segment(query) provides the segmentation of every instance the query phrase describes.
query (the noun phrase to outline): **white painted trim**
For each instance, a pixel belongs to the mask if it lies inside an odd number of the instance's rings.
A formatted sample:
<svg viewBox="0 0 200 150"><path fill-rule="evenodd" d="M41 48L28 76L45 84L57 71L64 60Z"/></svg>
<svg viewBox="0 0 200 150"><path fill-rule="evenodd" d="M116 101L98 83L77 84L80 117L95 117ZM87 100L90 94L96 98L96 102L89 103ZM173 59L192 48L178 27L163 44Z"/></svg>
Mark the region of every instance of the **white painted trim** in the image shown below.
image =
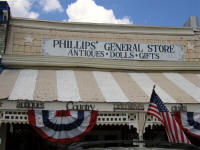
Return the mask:
<svg viewBox="0 0 200 150"><path fill-rule="evenodd" d="M57 56L51 57L53 56L26 56L20 55L16 56L8 55L3 55L2 59L2 63L5 67L10 68L35 68L33 67L40 68L45 67L60 68L81 67L108 69L112 69L133 70L143 70L141 71L148 70L169 70L173 71L176 70L184 70L199 71L200 69L200 62L186 62L188 61L180 62L156 61L135 61L125 60L121 61L117 60L102 59L84 58L74 58Z"/></svg>
<svg viewBox="0 0 200 150"><path fill-rule="evenodd" d="M94 32L96 33L100 32L109 33L129 33L140 34L144 34L148 35L149 34L154 35L152 34L172 35L195 35L195 34L192 28L186 27L179 27L159 26L144 26L138 25L114 24L105 24L89 23L69 22L48 21L42 20L37 20L21 18L16 18L12 17L10 21L10 25L14 26L18 26L26 28L31 28L48 29L63 30L67 31L80 32Z"/></svg>

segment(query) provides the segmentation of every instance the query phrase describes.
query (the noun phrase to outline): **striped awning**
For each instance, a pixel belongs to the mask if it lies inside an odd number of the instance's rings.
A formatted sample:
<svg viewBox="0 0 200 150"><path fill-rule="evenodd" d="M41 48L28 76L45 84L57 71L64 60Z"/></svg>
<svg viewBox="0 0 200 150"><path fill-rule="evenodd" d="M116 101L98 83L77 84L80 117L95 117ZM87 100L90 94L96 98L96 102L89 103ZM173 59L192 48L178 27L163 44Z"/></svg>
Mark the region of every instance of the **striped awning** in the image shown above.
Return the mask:
<svg viewBox="0 0 200 150"><path fill-rule="evenodd" d="M148 102L152 91L153 85L156 84L156 91L161 98L166 103L200 103L200 72L134 72L108 71L74 70L41 70L19 69L5 69L0 75L0 99L17 100L26 100L49 101L58 100L56 101L99 102Z"/></svg>

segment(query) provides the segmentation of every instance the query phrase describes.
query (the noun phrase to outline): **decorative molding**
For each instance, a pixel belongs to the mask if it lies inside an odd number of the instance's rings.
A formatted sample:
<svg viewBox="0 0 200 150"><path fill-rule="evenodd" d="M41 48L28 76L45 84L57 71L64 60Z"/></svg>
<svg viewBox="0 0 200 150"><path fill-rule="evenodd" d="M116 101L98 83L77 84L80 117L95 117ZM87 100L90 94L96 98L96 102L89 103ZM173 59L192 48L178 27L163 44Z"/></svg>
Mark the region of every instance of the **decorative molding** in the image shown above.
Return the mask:
<svg viewBox="0 0 200 150"><path fill-rule="evenodd" d="M48 69L57 68L80 68L88 68L107 69L111 69L130 70L151 71L161 71L159 70L168 71L182 70L187 71L199 71L200 69L200 62L190 62L184 61L184 62L152 61L141 61L119 60L100 59L86 58L76 58L57 56L32 56L12 55L4 55L2 58L2 63L5 67L12 68L44 68L48 67Z"/></svg>
<svg viewBox="0 0 200 150"><path fill-rule="evenodd" d="M177 27L157 26L146 26L118 24L106 24L88 23L62 22L54 21L36 20L21 18L16 18L12 17L10 21L10 25L15 26L27 28L32 28L43 29L50 30L48 29L57 30L62 30L76 32L90 32L97 33L101 32L110 33L118 33L125 34L129 33L131 34L160 35L183 35L188 36L195 35L193 28L189 27Z"/></svg>
<svg viewBox="0 0 200 150"><path fill-rule="evenodd" d="M151 115L148 115L144 114L146 118L146 122L144 126L144 131L145 133L145 129L150 126L151 128L155 125L162 125L160 121L155 117Z"/></svg>
<svg viewBox="0 0 200 150"><path fill-rule="evenodd" d="M97 125L125 125L132 126L136 128L138 127L138 118L137 116L138 112L131 113L130 111L130 113L120 112L99 112L97 120Z"/></svg>
<svg viewBox="0 0 200 150"><path fill-rule="evenodd" d="M18 124L16 123L23 124L28 124L28 120L27 111L21 111L7 110L4 110L0 111L0 123L11 123Z"/></svg>
<svg viewBox="0 0 200 150"><path fill-rule="evenodd" d="M133 113L117 112L99 112L97 120L97 125L127 125L132 126L136 128L138 127L137 123L138 121L137 112ZM28 120L27 111L23 111L15 110L17 111L11 110L1 110L0 113L0 122L3 123L11 123L18 124L16 123L23 124L29 124Z"/></svg>
<svg viewBox="0 0 200 150"><path fill-rule="evenodd" d="M140 112L99 112L97 120L97 124L98 126L111 125L115 126L120 125L126 125L130 127L136 128L138 133L139 133L139 120L138 113ZM0 113L0 126L2 123L17 124L29 124L28 119L27 111L17 110L16 111L12 110L1 110ZM154 124L155 125L161 125L160 121L156 118L148 115L147 118L145 125L145 127L143 133L145 132L145 128L149 126L152 128ZM144 113L142 114L146 116L146 113Z"/></svg>

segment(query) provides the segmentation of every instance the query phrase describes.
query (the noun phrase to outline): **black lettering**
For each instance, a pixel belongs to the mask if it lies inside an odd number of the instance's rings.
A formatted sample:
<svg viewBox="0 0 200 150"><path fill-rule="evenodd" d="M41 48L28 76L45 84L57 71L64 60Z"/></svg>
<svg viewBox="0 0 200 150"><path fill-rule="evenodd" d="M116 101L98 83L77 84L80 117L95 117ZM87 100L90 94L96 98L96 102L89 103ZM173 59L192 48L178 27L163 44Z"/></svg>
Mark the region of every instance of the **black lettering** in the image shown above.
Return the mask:
<svg viewBox="0 0 200 150"><path fill-rule="evenodd" d="M72 110L78 110L78 105L73 105L72 108Z"/></svg>
<svg viewBox="0 0 200 150"><path fill-rule="evenodd" d="M85 44L83 40L81 43L81 47L80 45L79 49L85 49Z"/></svg>
<svg viewBox="0 0 200 150"><path fill-rule="evenodd" d="M139 52L143 52L143 49L140 48L140 44L136 44L138 45L138 50Z"/></svg>
<svg viewBox="0 0 200 150"><path fill-rule="evenodd" d="M84 110L84 105L77 105L79 111L80 110Z"/></svg>
<svg viewBox="0 0 200 150"><path fill-rule="evenodd" d="M121 50L123 51L127 51L127 49L126 44L121 44Z"/></svg>
<svg viewBox="0 0 200 150"><path fill-rule="evenodd" d="M133 51L139 52L137 51L139 51L136 45L137 44L133 44Z"/></svg>
<svg viewBox="0 0 200 150"><path fill-rule="evenodd" d="M158 61L159 57L159 53L154 53L153 59L157 59Z"/></svg>
<svg viewBox="0 0 200 150"><path fill-rule="evenodd" d="M110 49L110 45L109 47L110 44L109 43L105 43L104 45L104 49L109 51Z"/></svg>
<svg viewBox="0 0 200 150"><path fill-rule="evenodd" d="M24 108L30 108L30 103L29 102L25 102L24 104Z"/></svg>
<svg viewBox="0 0 200 150"><path fill-rule="evenodd" d="M95 105L91 105L89 106L91 110L94 110L95 109Z"/></svg>
<svg viewBox="0 0 200 150"><path fill-rule="evenodd" d="M147 45L148 49L148 52L152 52L153 51L151 47L151 45Z"/></svg>
<svg viewBox="0 0 200 150"><path fill-rule="evenodd" d="M74 50L74 52L73 56L79 56L78 51L79 50Z"/></svg>
<svg viewBox="0 0 200 150"><path fill-rule="evenodd" d="M122 49L122 45L121 43L119 47L119 44L115 43L115 48L116 46L115 50L117 51L117 50L121 51Z"/></svg>
<svg viewBox="0 0 200 150"><path fill-rule="evenodd" d="M174 45L170 45L170 53L175 53L174 48L175 46Z"/></svg>
<svg viewBox="0 0 200 150"><path fill-rule="evenodd" d="M17 102L16 108L17 107L18 108L22 108L21 103L22 102Z"/></svg>
<svg viewBox="0 0 200 150"><path fill-rule="evenodd" d="M33 108L35 107L35 103L33 102L28 103L31 105L28 107Z"/></svg>
<svg viewBox="0 0 200 150"><path fill-rule="evenodd" d="M115 50L113 51L117 50L114 48L115 43L110 43L110 50Z"/></svg>
<svg viewBox="0 0 200 150"><path fill-rule="evenodd" d="M59 47L62 48L66 48L66 40L60 40Z"/></svg>
<svg viewBox="0 0 200 150"><path fill-rule="evenodd" d="M187 106L183 106L183 111L187 112Z"/></svg>
<svg viewBox="0 0 200 150"><path fill-rule="evenodd" d="M170 46L166 45L164 45L163 48L162 48L165 53L169 52L167 53L169 53L170 49L169 51Z"/></svg>
<svg viewBox="0 0 200 150"><path fill-rule="evenodd" d="M71 42L73 41L67 41L67 48L71 48Z"/></svg>
<svg viewBox="0 0 200 150"><path fill-rule="evenodd" d="M88 112L89 108L89 105L86 104L85 106L85 110L87 110Z"/></svg>
<svg viewBox="0 0 200 150"><path fill-rule="evenodd" d="M73 106L73 102L68 102L66 105L66 110L71 110Z"/></svg>
<svg viewBox="0 0 200 150"><path fill-rule="evenodd" d="M147 59L148 58L146 54L147 53L139 53L139 58L142 59Z"/></svg>
<svg viewBox="0 0 200 150"><path fill-rule="evenodd" d="M130 52L131 59L132 58L134 58L134 53Z"/></svg>
<svg viewBox="0 0 200 150"><path fill-rule="evenodd" d="M131 50L132 46L131 44L126 44L126 47L127 51L131 51L132 49Z"/></svg>
<svg viewBox="0 0 200 150"><path fill-rule="evenodd" d="M91 42L91 50L92 50L96 49L96 45L94 44L97 42Z"/></svg>
<svg viewBox="0 0 200 150"><path fill-rule="evenodd" d="M90 47L90 42L85 42L85 49L88 49L89 45Z"/></svg>
<svg viewBox="0 0 200 150"><path fill-rule="evenodd" d="M138 108L138 110L144 110L144 109L143 105L139 105Z"/></svg>
<svg viewBox="0 0 200 150"><path fill-rule="evenodd" d="M120 52L116 52L114 53L116 58L122 58L122 53Z"/></svg>
<svg viewBox="0 0 200 150"><path fill-rule="evenodd" d="M79 49L79 42L77 40L75 43L75 47L73 48Z"/></svg>
<svg viewBox="0 0 200 150"><path fill-rule="evenodd" d="M55 48L56 45L59 45L59 40L53 40L53 47Z"/></svg>
<svg viewBox="0 0 200 150"><path fill-rule="evenodd" d="M33 102L29 101L31 102L27 101L23 101L25 102L17 102L16 107L19 108L33 108L31 109L35 108L39 109L40 108L44 108L44 103L37 102Z"/></svg>
<svg viewBox="0 0 200 150"><path fill-rule="evenodd" d="M155 45L158 47L158 51L161 52L165 51L164 50L163 45Z"/></svg>
<svg viewBox="0 0 200 150"><path fill-rule="evenodd" d="M68 54L69 56L73 56L73 53L71 49Z"/></svg>
<svg viewBox="0 0 200 150"><path fill-rule="evenodd" d="M140 49L140 44L133 44L133 51L138 52L143 52L143 49Z"/></svg>
<svg viewBox="0 0 200 150"><path fill-rule="evenodd" d="M44 108L44 103L40 103L39 108Z"/></svg>

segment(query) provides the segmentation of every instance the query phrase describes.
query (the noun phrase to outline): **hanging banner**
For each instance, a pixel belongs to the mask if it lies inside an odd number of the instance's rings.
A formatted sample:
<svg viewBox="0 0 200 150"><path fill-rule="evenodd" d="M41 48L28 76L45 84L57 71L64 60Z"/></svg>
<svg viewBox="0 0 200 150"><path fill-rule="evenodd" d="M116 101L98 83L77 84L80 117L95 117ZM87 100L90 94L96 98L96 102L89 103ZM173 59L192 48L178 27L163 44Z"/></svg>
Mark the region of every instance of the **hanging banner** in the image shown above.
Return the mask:
<svg viewBox="0 0 200 150"><path fill-rule="evenodd" d="M80 138L89 132L93 127L96 123L97 117L97 111L79 111L59 110L30 110L29 109L28 114L29 123L33 126L37 133L39 133L43 138L47 139L52 142L54 142L58 144L69 144L76 141L80 140Z"/></svg>
<svg viewBox="0 0 200 150"><path fill-rule="evenodd" d="M106 41L108 42L96 41L81 40L59 39L43 39L42 51L42 55L47 56L60 56L75 57L96 58L114 59L125 60L123 59L130 60L152 60L156 61L160 60L169 61L184 61L184 45L166 44L135 43L128 43L112 42Z"/></svg>
<svg viewBox="0 0 200 150"><path fill-rule="evenodd" d="M191 135L195 137L200 138L200 112L177 112L175 115L176 119L180 125L184 130L186 132Z"/></svg>

